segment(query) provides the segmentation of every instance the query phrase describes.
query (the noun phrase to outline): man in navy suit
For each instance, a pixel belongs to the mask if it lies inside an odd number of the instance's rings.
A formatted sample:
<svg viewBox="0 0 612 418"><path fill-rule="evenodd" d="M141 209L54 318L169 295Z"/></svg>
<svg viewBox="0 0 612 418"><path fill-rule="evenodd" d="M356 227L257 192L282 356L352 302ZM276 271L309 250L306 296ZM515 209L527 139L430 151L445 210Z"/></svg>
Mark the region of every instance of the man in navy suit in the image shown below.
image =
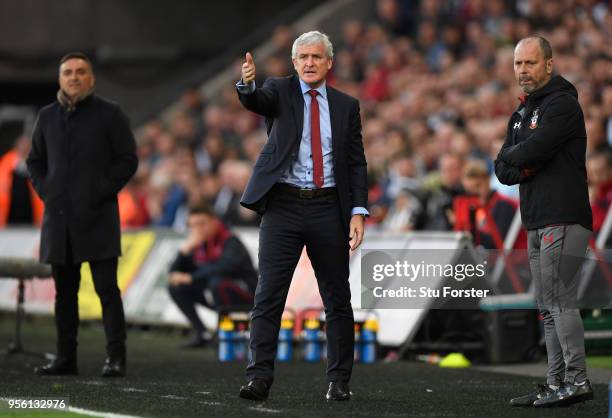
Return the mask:
<svg viewBox="0 0 612 418"><path fill-rule="evenodd" d="M350 400L349 382L353 364L354 325L349 284L349 249L356 250L363 238L367 199L367 171L362 141L359 101L326 85L326 76L332 65L333 47L327 35L312 30L297 37L292 48L292 59L297 75L267 79L261 88L255 85L255 66L251 54L247 53L242 69L242 78L236 85L240 100L247 109L266 117L268 140L261 151L240 204L262 214L259 248L259 277L251 318L252 322L250 346L252 358L246 370L247 384L240 389L240 397L252 400L266 400L272 383L280 321L292 277L304 245L313 266L326 313L328 400Z"/></svg>

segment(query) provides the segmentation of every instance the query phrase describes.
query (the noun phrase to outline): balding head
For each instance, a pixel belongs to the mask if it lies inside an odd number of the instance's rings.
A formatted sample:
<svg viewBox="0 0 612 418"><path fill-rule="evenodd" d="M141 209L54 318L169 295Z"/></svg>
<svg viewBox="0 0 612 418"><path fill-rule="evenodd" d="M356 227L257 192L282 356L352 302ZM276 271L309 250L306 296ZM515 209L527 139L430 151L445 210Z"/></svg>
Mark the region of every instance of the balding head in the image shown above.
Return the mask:
<svg viewBox="0 0 612 418"><path fill-rule="evenodd" d="M546 38L539 36L535 35L533 36L525 37L518 42L516 48L518 48L520 44L536 42L542 54L542 56L545 60L552 59L553 55L552 54L552 48L549 42Z"/></svg>

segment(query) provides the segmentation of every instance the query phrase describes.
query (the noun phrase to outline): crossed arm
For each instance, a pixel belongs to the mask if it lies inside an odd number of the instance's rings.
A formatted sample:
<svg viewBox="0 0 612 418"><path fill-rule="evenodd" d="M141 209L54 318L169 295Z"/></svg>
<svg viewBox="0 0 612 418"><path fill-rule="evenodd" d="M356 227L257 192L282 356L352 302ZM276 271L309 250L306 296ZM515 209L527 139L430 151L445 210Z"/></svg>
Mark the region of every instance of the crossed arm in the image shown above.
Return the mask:
<svg viewBox="0 0 612 418"><path fill-rule="evenodd" d="M566 142L573 137L574 127L580 121L581 113L580 107L576 105L574 99L568 96L561 96L551 102L550 110L543 115L538 127L523 141L514 145L510 144L507 137L495 161L495 172L501 182L508 185L517 184L536 174L538 169L550 161Z"/></svg>

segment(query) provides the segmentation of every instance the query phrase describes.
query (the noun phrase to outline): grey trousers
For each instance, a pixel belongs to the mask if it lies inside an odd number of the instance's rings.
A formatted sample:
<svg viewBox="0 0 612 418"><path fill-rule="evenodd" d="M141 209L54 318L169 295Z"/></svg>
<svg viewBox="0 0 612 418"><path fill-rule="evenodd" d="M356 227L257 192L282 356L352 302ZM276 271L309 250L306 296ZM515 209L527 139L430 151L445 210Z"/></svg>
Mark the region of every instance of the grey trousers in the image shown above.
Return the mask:
<svg viewBox="0 0 612 418"><path fill-rule="evenodd" d="M582 382L587 378L584 342L584 329L577 301L577 290L581 272L581 266L586 254L587 245L592 232L577 223L568 225L555 225L528 231L528 249L531 273L534 281L537 304L543 317L548 360L547 383L551 385L559 385L563 382Z"/></svg>

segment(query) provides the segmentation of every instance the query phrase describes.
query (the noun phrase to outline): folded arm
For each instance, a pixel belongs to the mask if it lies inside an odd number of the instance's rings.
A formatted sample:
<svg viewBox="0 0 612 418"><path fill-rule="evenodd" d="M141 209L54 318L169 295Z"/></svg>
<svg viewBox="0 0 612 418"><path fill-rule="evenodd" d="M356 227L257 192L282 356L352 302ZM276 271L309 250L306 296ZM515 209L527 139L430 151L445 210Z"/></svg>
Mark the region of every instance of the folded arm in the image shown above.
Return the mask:
<svg viewBox="0 0 612 418"><path fill-rule="evenodd" d="M513 166L523 168L532 168L552 159L555 155L568 140L573 137L574 128L581 118L581 111L574 98L564 95L550 102L549 110L542 115L539 125L526 139L518 144L503 148L499 156L501 160Z"/></svg>

